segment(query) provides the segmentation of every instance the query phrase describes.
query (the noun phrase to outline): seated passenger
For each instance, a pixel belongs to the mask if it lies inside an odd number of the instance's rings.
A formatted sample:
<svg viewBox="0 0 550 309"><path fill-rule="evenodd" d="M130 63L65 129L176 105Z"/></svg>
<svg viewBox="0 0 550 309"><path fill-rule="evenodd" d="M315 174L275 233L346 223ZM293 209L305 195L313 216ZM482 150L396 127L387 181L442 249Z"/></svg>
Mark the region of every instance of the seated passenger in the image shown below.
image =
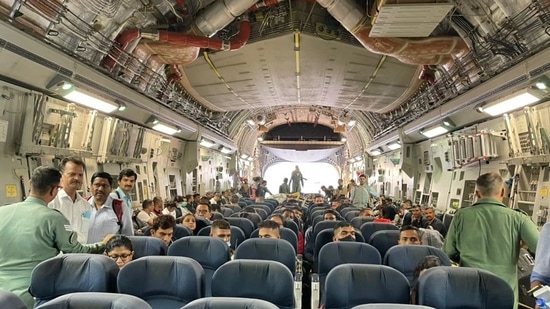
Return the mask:
<svg viewBox="0 0 550 309"><path fill-rule="evenodd" d="M177 218L176 209L176 203L173 201L166 201L164 204L163 214L166 215L172 215L174 218L175 219Z"/></svg>
<svg viewBox="0 0 550 309"><path fill-rule="evenodd" d="M268 220L259 224L259 232L258 234L259 238L267 238L280 239L280 228L278 224L274 221Z"/></svg>
<svg viewBox="0 0 550 309"><path fill-rule="evenodd" d="M426 218L423 216L420 205L413 205L411 209L412 214L411 219L410 225L414 226L418 228L425 228L428 226L428 222Z"/></svg>
<svg viewBox="0 0 550 309"><path fill-rule="evenodd" d="M366 207L368 208L363 208L358 214L357 216L360 217L372 217L374 216L373 211L370 207Z"/></svg>
<svg viewBox="0 0 550 309"><path fill-rule="evenodd" d="M268 216L268 220L276 222L279 226L279 227L283 227L284 225L284 219L282 215L276 214L274 214L269 217Z"/></svg>
<svg viewBox="0 0 550 309"><path fill-rule="evenodd" d="M144 227L151 226L153 225L154 218L156 218L156 216L153 212L154 204L153 206L153 201L149 199L147 199L142 202L142 209L138 214L136 218L136 220L138 224L138 229L140 229Z"/></svg>
<svg viewBox="0 0 550 309"><path fill-rule="evenodd" d="M411 304L416 304L417 297L418 281L420 276L428 269L434 267L441 266L441 260L436 256L432 255L428 255L421 259L418 263L414 271L413 276L414 276L411 285Z"/></svg>
<svg viewBox="0 0 550 309"><path fill-rule="evenodd" d="M195 216L191 213L188 213L184 215L182 219L182 223L181 224L191 230L191 232L194 232L196 228L196 220Z"/></svg>
<svg viewBox="0 0 550 309"><path fill-rule="evenodd" d="M427 207L424 211L427 221L427 228L430 228L437 231L444 237L446 236L447 231L445 226L442 221L435 216L435 212L433 207Z"/></svg>
<svg viewBox="0 0 550 309"><path fill-rule="evenodd" d="M123 268L127 264L132 261L134 252L131 240L127 237L123 235L114 235L107 243L105 249L105 254L110 258L114 260L119 268Z"/></svg>
<svg viewBox="0 0 550 309"><path fill-rule="evenodd" d="M345 241L356 241L355 232L355 230L351 224L347 222L338 222L336 226L334 227L333 232L333 240L334 242Z"/></svg>
<svg viewBox="0 0 550 309"><path fill-rule="evenodd" d="M157 196L153 198L153 206L154 204L153 213L157 216L159 216L163 214L163 208L164 204L162 198Z"/></svg>
<svg viewBox="0 0 550 309"><path fill-rule="evenodd" d="M211 226L210 237L218 238L223 240L228 246L231 246L231 228L229 222L225 220L221 219L212 222Z"/></svg>
<svg viewBox="0 0 550 309"><path fill-rule="evenodd" d="M196 208L195 216L198 218L202 218L210 222L211 216L212 218L211 208L209 204L205 202L201 201L200 201Z"/></svg>
<svg viewBox="0 0 550 309"><path fill-rule="evenodd" d="M420 234L419 230L415 226L408 225L404 226L400 229L400 236L398 242L399 245L422 245L421 237Z"/></svg>
<svg viewBox="0 0 550 309"><path fill-rule="evenodd" d="M338 215L336 211L332 209L328 209L324 211L323 217L323 221L337 221L338 219ZM306 230L305 235L305 246L312 246L315 241L315 239L313 239L313 234L314 226L311 226Z"/></svg>
<svg viewBox="0 0 550 309"><path fill-rule="evenodd" d="M151 236L162 240L168 247L171 243L175 225L176 225L174 216L168 215L161 215L154 219L153 225L151 229Z"/></svg>

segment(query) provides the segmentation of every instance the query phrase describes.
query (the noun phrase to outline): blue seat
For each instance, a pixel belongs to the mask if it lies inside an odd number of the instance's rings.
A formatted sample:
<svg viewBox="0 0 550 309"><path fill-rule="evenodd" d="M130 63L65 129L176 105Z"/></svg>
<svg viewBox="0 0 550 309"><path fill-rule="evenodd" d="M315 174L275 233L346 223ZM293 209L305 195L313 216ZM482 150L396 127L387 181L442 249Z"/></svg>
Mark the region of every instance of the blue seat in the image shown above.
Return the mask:
<svg viewBox="0 0 550 309"><path fill-rule="evenodd" d="M462 308L477 309L502 308L514 308L514 294L511 287L506 281L487 271L475 268L461 267L445 267L441 266L432 268L427 270L420 276L418 284L418 304L437 308L454 309Z"/></svg>
<svg viewBox="0 0 550 309"><path fill-rule="evenodd" d="M172 239L174 241L184 237L193 235L193 232L189 229L186 227L179 224L176 224L175 228L174 226L174 231Z"/></svg>
<svg viewBox="0 0 550 309"><path fill-rule="evenodd" d="M360 212L359 210L352 210L347 212L344 217L346 221L350 222L350 224L352 220L357 217Z"/></svg>
<svg viewBox="0 0 550 309"><path fill-rule="evenodd" d="M180 309L277 309L278 307L273 304L263 300L246 298L220 297L209 297L193 301Z"/></svg>
<svg viewBox="0 0 550 309"><path fill-rule="evenodd" d="M243 231L246 238L248 239L255 228L254 223L250 220L246 218L236 217L230 217L225 219L230 223L230 225L238 227Z"/></svg>
<svg viewBox="0 0 550 309"><path fill-rule="evenodd" d="M368 241L368 243L375 247L379 251L381 256L384 257L387 251L392 247L399 244L398 243L400 236L400 231L396 230L384 230L373 233Z"/></svg>
<svg viewBox="0 0 550 309"><path fill-rule="evenodd" d="M269 213L264 209L257 209L255 208L257 214L261 217L262 221L266 219L269 215Z"/></svg>
<svg viewBox="0 0 550 309"><path fill-rule="evenodd" d="M373 303L387 303L408 304L410 300L410 291L408 282L404 275L397 271L389 267L381 265L351 264L338 265L330 271L326 279L324 292L325 296L325 309L349 309L357 305Z"/></svg>
<svg viewBox="0 0 550 309"><path fill-rule="evenodd" d="M190 258L169 256L149 256L130 262L121 269L117 280L119 293L132 295L140 298L144 300L154 309L179 309L184 305L194 300L204 296L205 283L204 278L204 271L198 262Z"/></svg>
<svg viewBox="0 0 550 309"><path fill-rule="evenodd" d="M295 251L296 253L298 249L298 239L296 234L291 230L287 228L280 228L280 233L281 239L288 241L293 247ZM258 238L259 236L259 229L257 229L252 232L250 238Z"/></svg>
<svg viewBox="0 0 550 309"><path fill-rule="evenodd" d="M373 217L358 217L356 216L351 219L350 223L353 227L357 229L361 229L361 227L364 223L371 222L372 222L376 219Z"/></svg>
<svg viewBox="0 0 550 309"><path fill-rule="evenodd" d="M235 260L222 265L214 274L212 282L212 295L216 297L241 297L265 300L275 305L281 309L294 309L294 283L292 274L286 266L278 262L258 260ZM229 283L234 281L234 284Z"/></svg>
<svg viewBox="0 0 550 309"><path fill-rule="evenodd" d="M233 214L241 211L242 210L241 206L237 205L224 205L224 207L231 209L233 213L229 215L229 216Z"/></svg>
<svg viewBox="0 0 550 309"><path fill-rule="evenodd" d="M35 305L37 306L45 303L53 299L66 294L78 292L117 292L116 280L119 268L114 261L105 255L89 254L66 254L54 257L42 262L35 267L31 275L31 281L29 291L35 298Z"/></svg>
<svg viewBox="0 0 550 309"><path fill-rule="evenodd" d="M258 204L254 204L250 206L256 209L261 209L265 211L267 215L271 214L272 212L272 208L270 206Z"/></svg>
<svg viewBox="0 0 550 309"><path fill-rule="evenodd" d="M434 309L436 308L425 306L420 305L404 304L390 304L379 303L375 304L368 304L356 306L351 309Z"/></svg>
<svg viewBox="0 0 550 309"><path fill-rule="evenodd" d="M17 295L9 291L4 290L0 288L0 308L13 309L27 309L27 307Z"/></svg>
<svg viewBox="0 0 550 309"><path fill-rule="evenodd" d="M243 242L236 250L234 256L235 260L247 259L260 260L270 260L279 262L288 267L288 268L294 275L296 271L296 252L290 243L281 239L249 239Z"/></svg>
<svg viewBox="0 0 550 309"><path fill-rule="evenodd" d="M289 220L284 220L283 225L286 228L288 228L293 231L296 235L297 237L299 230L299 228L295 221Z"/></svg>
<svg viewBox="0 0 550 309"><path fill-rule="evenodd" d="M111 293L87 292L81 292L79 293L72 293L57 298L36 308L37 309L79 309L83 308L90 309L151 309L151 306L145 301L137 297L130 295Z"/></svg>
<svg viewBox="0 0 550 309"><path fill-rule="evenodd" d="M224 205L225 206L221 207L221 212L224 217L228 217L232 215L235 211L234 212L233 208L228 207ZM239 209L240 211L240 206Z"/></svg>
<svg viewBox="0 0 550 309"><path fill-rule="evenodd" d="M390 248L384 257L383 264L391 267L401 272L406 276L410 283L412 283L414 271L419 261L421 261L425 256L432 255L437 256L440 260L442 266L451 266L451 262L447 255L441 250L435 247L420 245L398 245Z"/></svg>
<svg viewBox="0 0 550 309"><path fill-rule="evenodd" d="M127 236L131 240L134 252L133 259L137 259L145 256L166 255L167 247L165 243L161 240L157 238L149 236Z"/></svg>
<svg viewBox="0 0 550 309"><path fill-rule="evenodd" d="M383 230L398 230L400 229L396 226L392 224L386 223L371 222L367 222L360 226L361 233L362 233L364 238L368 241L372 235L373 234L378 231Z"/></svg>
<svg viewBox="0 0 550 309"><path fill-rule="evenodd" d="M235 226L231 226L231 248L234 249L243 242L246 238L244 233L240 228ZM210 234L211 228L212 227L208 226L202 229L198 232L197 236L209 236Z"/></svg>
<svg viewBox="0 0 550 309"><path fill-rule="evenodd" d="M340 212L341 216L345 217L348 212L352 211L356 211L360 210L356 207L352 206L348 207L346 207L341 209Z"/></svg>
<svg viewBox="0 0 550 309"><path fill-rule="evenodd" d="M198 232L205 227L210 226L210 222L207 220L203 218L196 217L196 227L194 231L192 232L196 235L198 235Z"/></svg>
<svg viewBox="0 0 550 309"><path fill-rule="evenodd" d="M205 273L205 296L211 296L211 282L213 274L220 266L230 260L230 256L229 247L220 239L211 237L191 236L176 240L168 249L168 256L175 256L188 257L197 261L202 267Z"/></svg>

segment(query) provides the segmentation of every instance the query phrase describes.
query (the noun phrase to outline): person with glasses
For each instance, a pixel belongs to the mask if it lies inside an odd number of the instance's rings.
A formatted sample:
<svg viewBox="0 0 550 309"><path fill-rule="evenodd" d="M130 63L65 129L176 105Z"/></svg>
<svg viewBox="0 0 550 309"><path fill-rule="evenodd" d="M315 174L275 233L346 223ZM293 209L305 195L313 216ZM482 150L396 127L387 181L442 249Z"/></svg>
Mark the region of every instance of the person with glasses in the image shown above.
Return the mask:
<svg viewBox="0 0 550 309"><path fill-rule="evenodd" d="M207 203L202 201L197 205L195 215L198 218L202 218L206 220L210 223L210 220L212 216L211 210L211 206Z"/></svg>
<svg viewBox="0 0 550 309"><path fill-rule="evenodd" d="M127 237L123 235L115 235L108 241L105 247L105 255L114 260L119 268L123 268L127 264L132 261L134 253L132 244L131 240Z"/></svg>
<svg viewBox="0 0 550 309"><path fill-rule="evenodd" d="M62 176L59 170L52 167L38 167L32 172L31 181L31 192L25 201L6 206L0 207L0 232L3 238L0 242L0 287L16 294L25 304L28 308L32 308L34 304L33 298L28 291L32 271L36 265L43 261L56 256L61 252L66 253L103 253L104 245L113 235L107 235L101 242L85 245L78 242L78 233L73 230L69 221L60 211L52 209L47 206L57 195L61 188L60 181Z"/></svg>

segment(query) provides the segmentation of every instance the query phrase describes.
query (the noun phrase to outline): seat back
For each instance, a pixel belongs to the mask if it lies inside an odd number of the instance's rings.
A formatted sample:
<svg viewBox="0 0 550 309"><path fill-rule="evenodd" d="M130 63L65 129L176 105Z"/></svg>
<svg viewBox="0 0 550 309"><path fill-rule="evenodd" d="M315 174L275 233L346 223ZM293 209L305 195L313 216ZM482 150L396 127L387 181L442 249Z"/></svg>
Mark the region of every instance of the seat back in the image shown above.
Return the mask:
<svg viewBox="0 0 550 309"><path fill-rule="evenodd" d="M243 231L246 238L250 238L251 233L254 231L255 227L254 228L254 223L250 220L246 218L236 217L230 217L225 219L230 223L230 225L238 227Z"/></svg>
<svg viewBox="0 0 550 309"><path fill-rule="evenodd" d="M405 304L409 303L410 297L410 291L407 279L399 272L389 267L381 265L351 264L343 264L335 267L328 273L325 284L324 292L326 301L325 306L326 309L348 309L361 304L378 303L392 303Z"/></svg>
<svg viewBox="0 0 550 309"><path fill-rule="evenodd" d="M130 295L110 293L88 292L82 292L78 293L72 293L59 297L36 308L37 309L79 309L83 308L90 309L132 309L136 308L143 309L151 309L151 306L145 301L137 297Z"/></svg>
<svg viewBox="0 0 550 309"><path fill-rule="evenodd" d="M313 231L313 235L314 239L319 232L326 229L333 229L340 221L321 221L314 225Z"/></svg>
<svg viewBox="0 0 550 309"><path fill-rule="evenodd" d="M134 252L133 259L137 259L146 256L162 255L166 255L167 247L165 243L161 240L157 238L149 236L127 236L131 240Z"/></svg>
<svg viewBox="0 0 550 309"><path fill-rule="evenodd" d="M278 307L266 301L258 299L245 298L223 297L209 297L196 300L188 304L180 309L248 309L278 309Z"/></svg>
<svg viewBox="0 0 550 309"><path fill-rule="evenodd" d="M372 222L376 219L373 217L353 217L350 222L353 227L359 229L360 229L363 224L368 222Z"/></svg>
<svg viewBox="0 0 550 309"><path fill-rule="evenodd" d="M418 304L437 308L454 309L462 308L477 309L500 308L514 308L514 294L511 287L506 281L487 271L475 268L459 267L446 267L442 266L428 269L420 276L418 284Z"/></svg>
<svg viewBox="0 0 550 309"><path fill-rule="evenodd" d="M346 221L350 222L350 224L352 219L353 221L353 218L356 218L360 212L359 210L351 210L346 213L344 217Z"/></svg>
<svg viewBox="0 0 550 309"><path fill-rule="evenodd" d="M264 209L256 209L257 214L261 217L262 221L266 219L267 219L268 215L269 216L268 212ZM268 207L267 205L266 207Z"/></svg>
<svg viewBox="0 0 550 309"><path fill-rule="evenodd" d="M246 238L244 233L240 228L235 226L231 226L231 248L234 249L243 242ZM208 226L202 229L198 232L197 236L209 236L210 234L211 228L212 227Z"/></svg>
<svg viewBox="0 0 550 309"><path fill-rule="evenodd" d="M356 207L352 206L348 207L346 207L341 209L340 212L341 216L344 217L345 217L347 213L351 211L355 211L360 210Z"/></svg>
<svg viewBox="0 0 550 309"><path fill-rule="evenodd" d="M198 235L198 232L205 227L209 226L210 224L211 223L206 220L207 219L196 217L196 227L194 231L192 232L196 235Z"/></svg>
<svg viewBox="0 0 550 309"><path fill-rule="evenodd" d="M224 205L224 207L231 209L233 213L229 215L229 216L233 214L234 213L240 212L242 209L240 205Z"/></svg>
<svg viewBox="0 0 550 309"><path fill-rule="evenodd" d="M9 291L4 290L0 288L0 308L13 309L27 309L27 307L17 295Z"/></svg>
<svg viewBox="0 0 550 309"><path fill-rule="evenodd" d="M31 275L31 281L29 291L36 298L35 305L39 305L60 296L71 293L78 292L117 292L116 283L119 268L114 261L105 255L89 254L64 254L49 259L38 264L34 269Z"/></svg>
<svg viewBox="0 0 550 309"><path fill-rule="evenodd" d="M294 276L296 269L296 252L290 243L281 239L261 239L257 238L255 239L249 239L244 241L236 250L234 256L235 260L247 259L258 260L267 260L279 262L288 267Z"/></svg>
<svg viewBox="0 0 550 309"><path fill-rule="evenodd" d="M130 262L121 269L117 280L119 293L132 295L140 298L144 300L153 308L179 308L188 303L204 296L205 283L204 278L204 270L198 262L190 258L185 257L167 256L149 256Z"/></svg>
<svg viewBox="0 0 550 309"><path fill-rule="evenodd" d="M278 262L259 260L235 260L222 265L214 274L212 282L212 295L216 297L241 297L265 300L273 304L282 309L294 309L294 283L292 274L286 266ZM229 278L237 284L228 284Z"/></svg>
<svg viewBox="0 0 550 309"><path fill-rule="evenodd" d="M233 208L228 207L224 205L225 206L221 207L221 212L224 217L228 217L232 215L235 211L234 212ZM240 207L239 208L240 210Z"/></svg>
<svg viewBox="0 0 550 309"><path fill-rule="evenodd" d="M368 243L375 247L380 253L381 256L384 257L387 251L392 247L398 244L400 236L400 230L384 230L373 233L368 241Z"/></svg>
<svg viewBox="0 0 550 309"><path fill-rule="evenodd" d="M362 233L364 238L368 241L374 232L382 230L399 230L399 228L392 224L386 223L367 222L360 226L361 233Z"/></svg>
<svg viewBox="0 0 550 309"><path fill-rule="evenodd" d="M405 275L410 282L412 283L414 271L417 265L425 256L432 255L437 256L440 260L442 266L451 266L451 262L447 255L441 250L434 247L421 245L398 245L390 248L386 253L383 263L399 271Z"/></svg>
<svg viewBox="0 0 550 309"><path fill-rule="evenodd" d="M272 210L272 208L270 206L258 204L254 204L250 206L256 209L261 209L265 211L267 215L271 214Z"/></svg>
<svg viewBox="0 0 550 309"><path fill-rule="evenodd" d="M388 304L379 303L375 304L368 304L356 306L351 309L434 309L436 308L425 306L420 305L404 304Z"/></svg>
<svg viewBox="0 0 550 309"><path fill-rule="evenodd" d="M179 224L176 224L173 231L174 231L172 239L174 241L184 237L193 235L193 233L191 230L184 226Z"/></svg>
<svg viewBox="0 0 550 309"><path fill-rule="evenodd" d="M283 227L284 228L280 228L280 233L281 239L287 241L291 244L295 251L296 252L298 252L298 239L296 234L291 230ZM252 232L250 238L258 238L259 236L259 229L257 229Z"/></svg>
<svg viewBox="0 0 550 309"><path fill-rule="evenodd" d="M293 231L296 235L297 237L299 230L299 228L295 221L289 220L284 220L283 226L286 228L288 228Z"/></svg>
<svg viewBox="0 0 550 309"><path fill-rule="evenodd" d="M205 294L207 297L211 296L211 290L210 290L213 273L223 264L230 260L230 256L229 247L220 239L211 237L191 236L177 240L168 248L168 256L178 256L192 258L200 264L204 270L205 274Z"/></svg>

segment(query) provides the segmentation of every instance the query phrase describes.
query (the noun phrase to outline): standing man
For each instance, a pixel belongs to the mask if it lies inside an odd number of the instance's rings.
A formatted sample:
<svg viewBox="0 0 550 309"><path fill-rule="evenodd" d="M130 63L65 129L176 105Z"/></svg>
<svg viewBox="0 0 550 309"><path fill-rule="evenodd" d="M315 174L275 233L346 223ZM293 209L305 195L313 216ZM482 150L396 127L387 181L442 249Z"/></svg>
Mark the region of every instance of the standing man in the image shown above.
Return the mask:
<svg viewBox="0 0 550 309"><path fill-rule="evenodd" d="M292 193L301 192L301 189L304 184L304 180L306 180L303 176L299 168L299 166L296 166L294 171L291 174L289 185L292 189Z"/></svg>
<svg viewBox="0 0 550 309"><path fill-rule="evenodd" d="M428 227L439 232L443 237L445 237L447 233L447 229L446 228L442 221L435 216L435 211L433 207L429 206L424 210L427 221L427 227Z"/></svg>
<svg viewBox="0 0 550 309"><path fill-rule="evenodd" d="M279 193L282 194L290 194L290 187L288 183L288 178L284 178L283 181L283 182L279 187Z"/></svg>
<svg viewBox="0 0 550 309"><path fill-rule="evenodd" d="M378 198L378 195L376 191L366 183L367 179L366 175L362 174L359 177L359 185L353 190L353 194L351 198L353 206L360 208L365 208L369 207L369 203L371 199L371 197Z"/></svg>
<svg viewBox="0 0 550 309"><path fill-rule="evenodd" d="M513 289L517 308L518 291L517 264L522 240L534 253L536 249L539 233L536 226L528 216L507 207L502 202L505 192L503 178L497 173L487 173L479 177L476 181L476 189L475 194L478 199L471 207L458 210L452 221L442 250L454 261L458 262L460 266L481 268L490 271L509 283Z"/></svg>
<svg viewBox="0 0 550 309"><path fill-rule="evenodd" d="M29 197L23 202L17 203L0 208L0 232L3 238L0 242L0 287L14 293L21 298L28 308L33 308L34 301L28 290L32 269L41 262L58 255L61 251L65 253L101 253L104 249L104 245L112 235L105 236L102 242L86 245L80 244L77 240L78 234L73 231L67 218L60 212L47 207L48 203L53 201L61 187L60 182L62 175L57 169L50 167L38 167L33 172L31 178L31 191Z"/></svg>
<svg viewBox="0 0 550 309"><path fill-rule="evenodd" d="M121 200L113 199L110 194L113 180L110 174L103 172L97 172L92 175L91 180L91 190L92 196L88 201L91 206L91 211L90 226L88 234L88 244L99 241L109 234L121 234L127 236L134 236L131 210L127 208Z"/></svg>
<svg viewBox="0 0 550 309"><path fill-rule="evenodd" d="M131 169L124 169L119 173L118 180L118 187L115 191L111 193L112 198L122 200L129 211L133 211L132 201L131 198L130 193L133 189L135 185L136 179L137 181L137 176L136 172Z"/></svg>
<svg viewBox="0 0 550 309"><path fill-rule="evenodd" d="M80 158L68 157L61 160L61 173L62 171L61 183L62 189L59 190L57 196L49 203L48 207L57 210L63 214L69 221L72 231L76 232L78 236L78 242L82 243L86 243L88 234L89 224L91 213L90 205L77 191L81 189L84 180L85 164Z"/></svg>

